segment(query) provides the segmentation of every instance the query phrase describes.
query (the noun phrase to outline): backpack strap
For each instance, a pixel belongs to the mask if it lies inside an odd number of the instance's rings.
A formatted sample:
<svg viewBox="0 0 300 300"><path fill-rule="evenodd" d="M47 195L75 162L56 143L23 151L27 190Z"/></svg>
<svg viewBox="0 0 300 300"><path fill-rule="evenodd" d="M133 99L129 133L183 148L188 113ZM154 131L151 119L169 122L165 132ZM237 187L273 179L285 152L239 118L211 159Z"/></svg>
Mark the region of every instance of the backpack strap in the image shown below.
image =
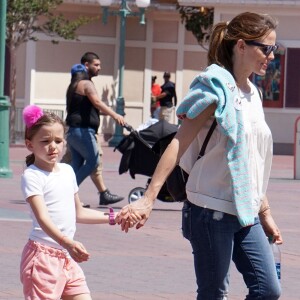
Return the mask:
<svg viewBox="0 0 300 300"><path fill-rule="evenodd" d="M197 160L201 158L203 156L204 156L206 148L211 137L213 132L217 125L217 122L215 118L210 128L202 145L201 149L197 158Z"/></svg>

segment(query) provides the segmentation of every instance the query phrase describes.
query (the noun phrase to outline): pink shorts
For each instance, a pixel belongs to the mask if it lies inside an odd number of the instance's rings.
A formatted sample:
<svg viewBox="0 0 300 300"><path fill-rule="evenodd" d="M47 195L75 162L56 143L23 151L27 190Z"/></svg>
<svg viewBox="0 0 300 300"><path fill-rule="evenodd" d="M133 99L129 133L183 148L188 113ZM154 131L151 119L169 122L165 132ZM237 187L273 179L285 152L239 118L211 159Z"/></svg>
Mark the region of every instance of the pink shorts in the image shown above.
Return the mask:
<svg viewBox="0 0 300 300"><path fill-rule="evenodd" d="M72 259L66 256L67 252L65 251L46 246L34 241L30 240L25 246L22 255L20 267L20 277L23 287L24 299L30 300L37 299L42 299L57 300L64 296L83 294L89 294L90 292L87 286L84 274L79 265Z"/></svg>

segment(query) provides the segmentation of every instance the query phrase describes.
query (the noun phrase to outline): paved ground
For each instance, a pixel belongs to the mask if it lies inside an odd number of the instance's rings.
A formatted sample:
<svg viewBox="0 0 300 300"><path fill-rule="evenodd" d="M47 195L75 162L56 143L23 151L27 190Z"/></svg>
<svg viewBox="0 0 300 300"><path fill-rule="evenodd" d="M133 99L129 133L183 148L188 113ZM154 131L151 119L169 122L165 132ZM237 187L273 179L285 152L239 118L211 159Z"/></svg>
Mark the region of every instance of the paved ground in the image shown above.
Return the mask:
<svg viewBox="0 0 300 300"><path fill-rule="evenodd" d="M121 232L117 226L97 225L78 225L77 239L83 242L92 255L90 261L82 265L94 300L102 299L123 300L129 299L146 300L166 299L183 300L195 299L195 292L196 288L190 244L181 236L180 227L180 203L165 203L157 201L155 208L146 226L139 231L133 230L127 235ZM20 175L24 167L24 159L28 151L22 147L15 147L10 149L10 167L13 172L13 177L8 179L0 179L0 299L22 299L22 288L18 278L20 254L27 239L27 235L31 225L20 189ZM282 274L283 300L295 300L300 299L300 201L300 182L293 179L293 156L275 156L269 188L269 195L273 214L283 234L285 243L281 246L282 258ZM104 175L107 186L114 192L126 196L131 188L138 186L145 186L147 178L139 175L134 181L128 174L118 175L117 171L120 160L120 153L114 152L112 148L104 147ZM232 266L230 300L243 300L246 292L242 278ZM87 179L80 188L80 195L83 202L89 203L97 210L98 201L96 191L90 179ZM127 203L124 199L114 207L118 209ZM104 206L100 209L106 210Z"/></svg>

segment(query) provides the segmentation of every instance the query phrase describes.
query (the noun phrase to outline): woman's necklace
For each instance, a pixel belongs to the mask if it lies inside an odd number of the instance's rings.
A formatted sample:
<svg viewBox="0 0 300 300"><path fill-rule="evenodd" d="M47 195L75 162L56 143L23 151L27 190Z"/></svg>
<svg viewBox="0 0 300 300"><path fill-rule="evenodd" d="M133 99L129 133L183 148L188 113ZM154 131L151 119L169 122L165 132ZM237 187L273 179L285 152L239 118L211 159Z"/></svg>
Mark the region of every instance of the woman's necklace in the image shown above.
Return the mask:
<svg viewBox="0 0 300 300"><path fill-rule="evenodd" d="M237 89L238 95L235 96L234 101L234 106L236 110L242 110L242 99L240 89L237 85Z"/></svg>

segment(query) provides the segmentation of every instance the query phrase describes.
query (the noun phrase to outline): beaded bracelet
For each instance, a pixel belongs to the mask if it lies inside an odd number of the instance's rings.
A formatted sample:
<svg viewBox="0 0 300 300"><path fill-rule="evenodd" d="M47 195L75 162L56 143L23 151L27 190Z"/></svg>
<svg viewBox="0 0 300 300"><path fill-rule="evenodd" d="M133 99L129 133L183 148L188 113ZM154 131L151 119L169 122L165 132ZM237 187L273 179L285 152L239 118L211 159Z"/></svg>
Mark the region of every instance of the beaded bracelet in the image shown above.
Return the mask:
<svg viewBox="0 0 300 300"><path fill-rule="evenodd" d="M63 235L60 239L59 241L59 245L62 245L63 240L68 236Z"/></svg>
<svg viewBox="0 0 300 300"><path fill-rule="evenodd" d="M115 220L115 216L113 208L110 207L109 210L109 225L114 225L116 224Z"/></svg>

